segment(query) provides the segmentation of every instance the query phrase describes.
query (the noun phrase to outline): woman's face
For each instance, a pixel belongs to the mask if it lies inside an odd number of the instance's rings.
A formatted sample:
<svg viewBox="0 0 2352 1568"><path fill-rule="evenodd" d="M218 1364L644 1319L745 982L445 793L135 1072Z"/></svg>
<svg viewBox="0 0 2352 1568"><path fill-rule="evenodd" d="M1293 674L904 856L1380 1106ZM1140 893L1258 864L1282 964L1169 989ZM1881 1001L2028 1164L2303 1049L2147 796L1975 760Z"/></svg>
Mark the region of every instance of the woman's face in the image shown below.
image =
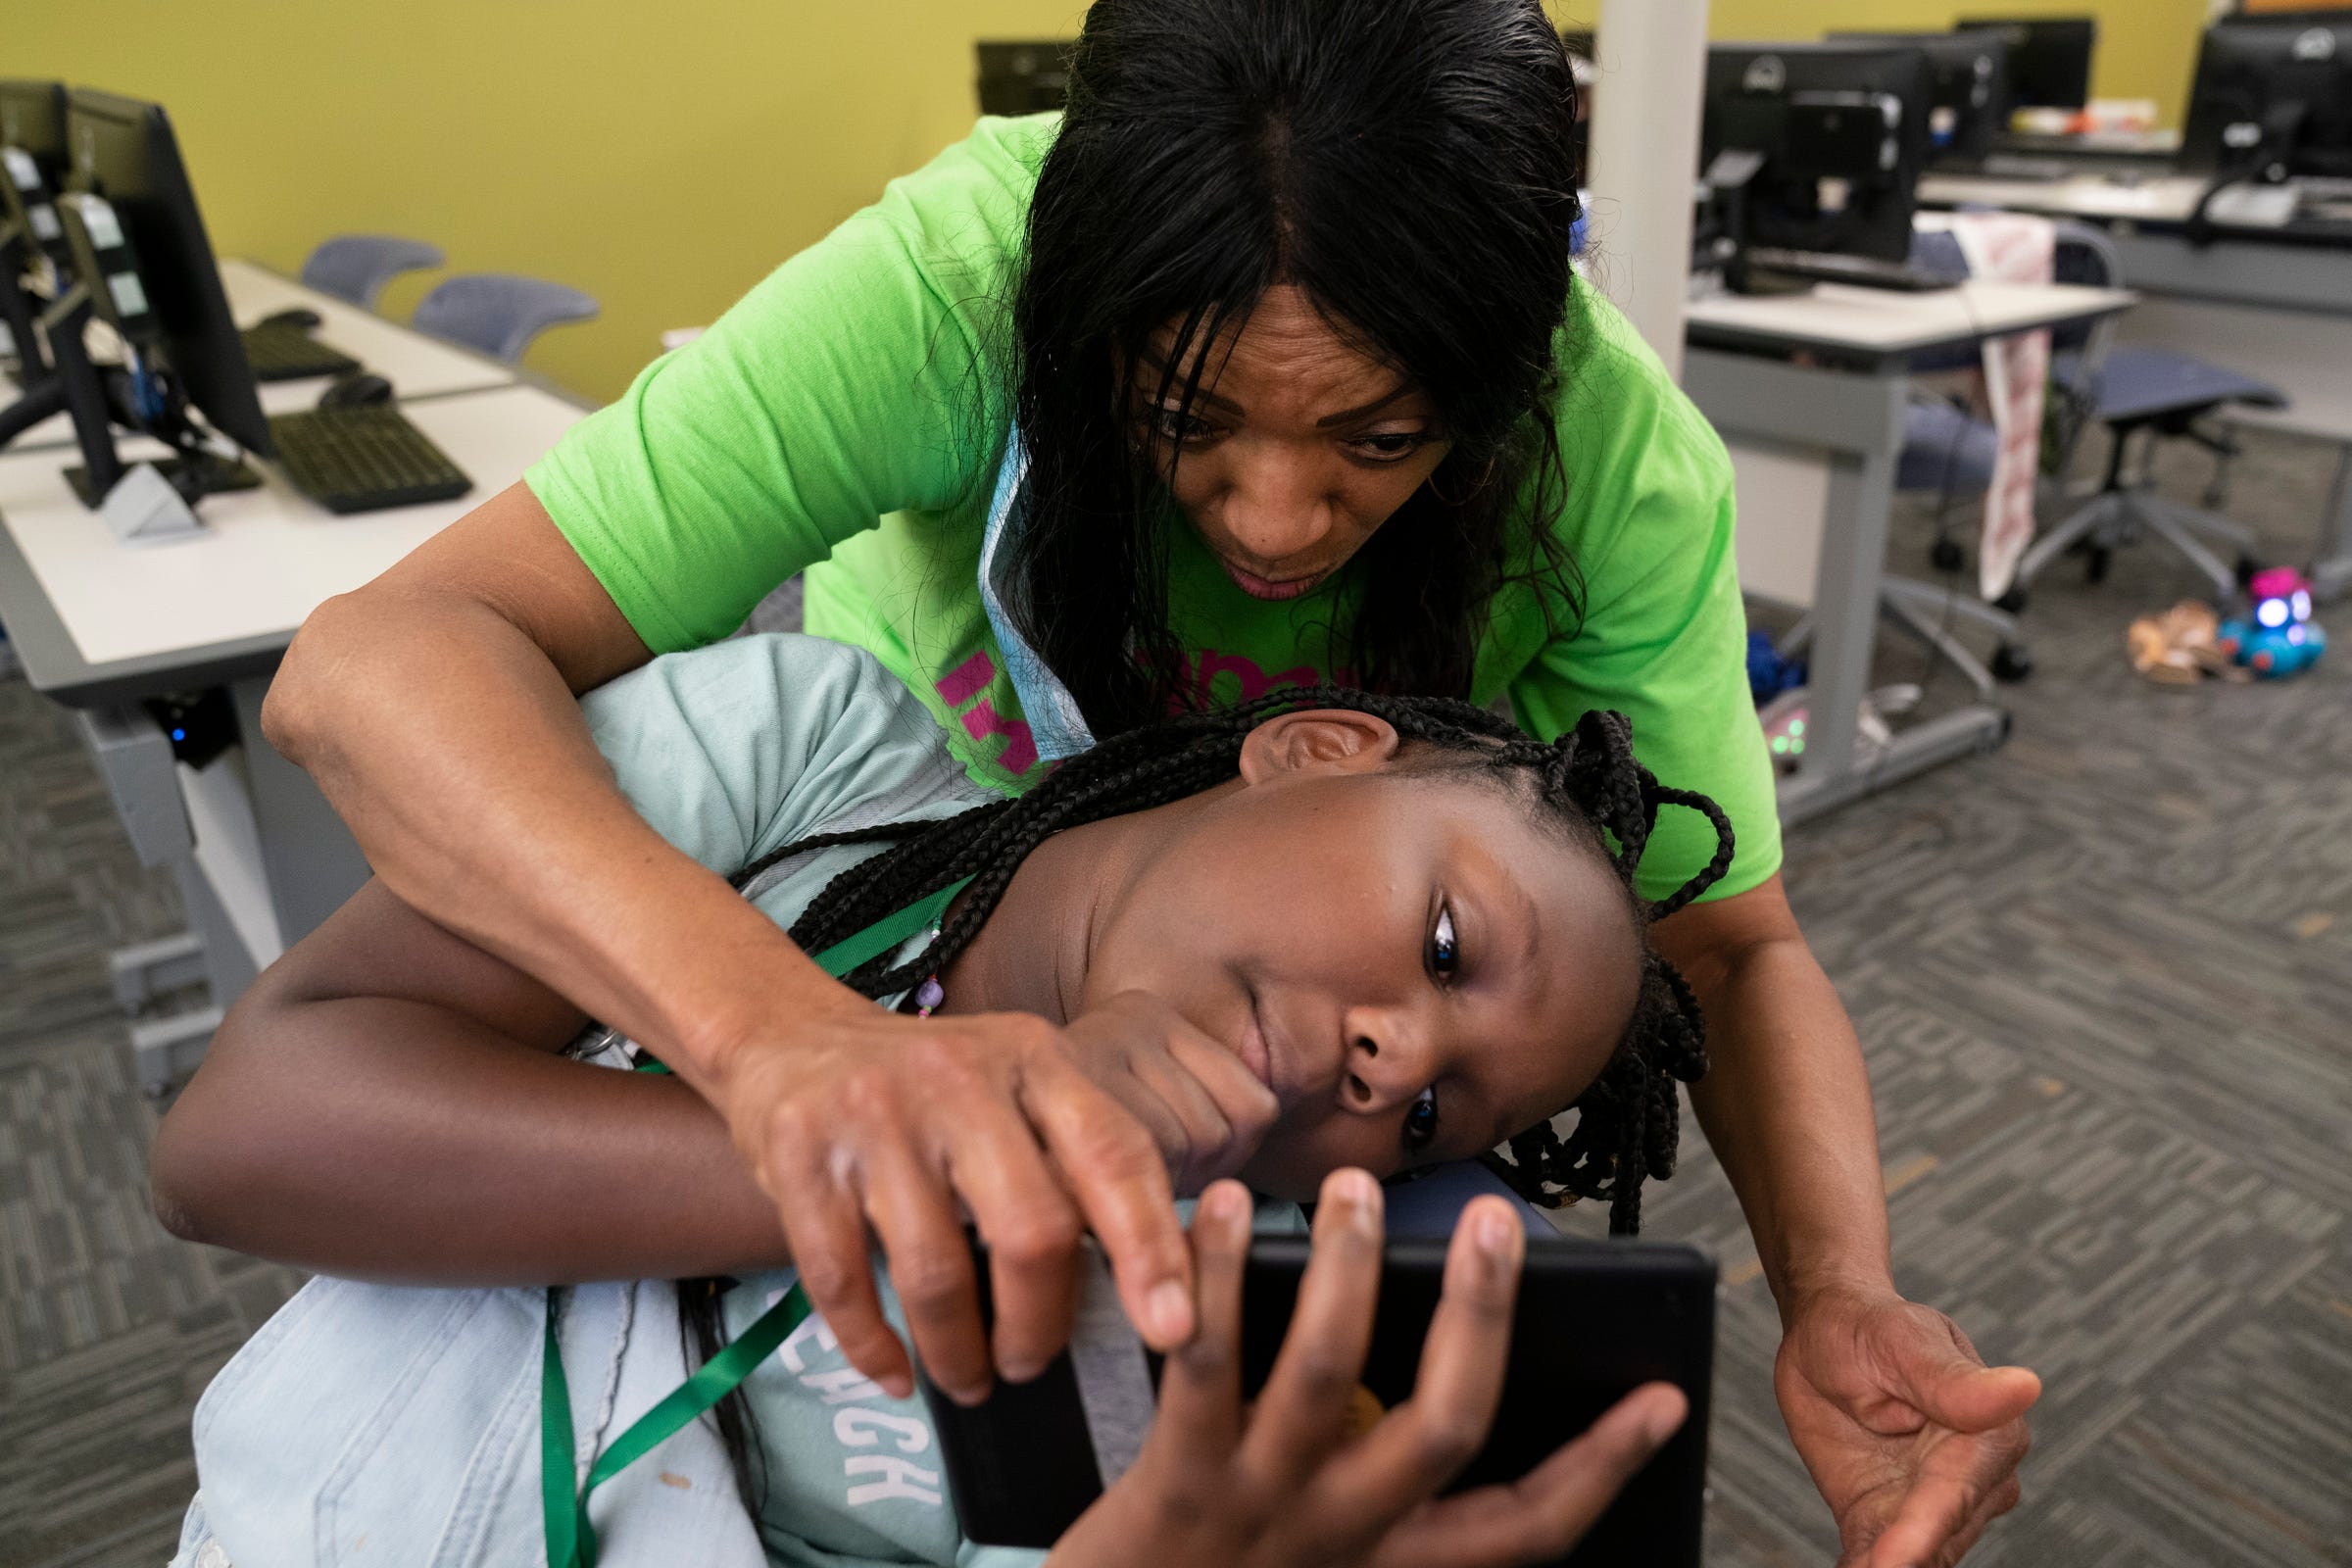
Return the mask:
<svg viewBox="0 0 2352 1568"><path fill-rule="evenodd" d="M1236 585L1255 598L1278 600L1304 594L1341 567L1433 472L1448 450L1431 400L1393 369L1351 346L1317 314L1303 291L1288 283L1270 288L1239 328L1204 346L1206 362L1190 415L1180 417L1176 408L1194 354L1175 365L1164 404L1156 399L1176 333L1172 322L1157 331L1132 379L1134 437L1162 475L1174 465L1173 494Z"/></svg>
<svg viewBox="0 0 2352 1568"><path fill-rule="evenodd" d="M1342 710L1284 714L1253 731L1242 754L1242 784L1206 801L1141 860L1102 907L1084 988L1087 1004L1128 988L1153 992L1210 1037L1229 1044L1276 1094L1280 1117L1242 1176L1264 1193L1310 1200L1325 1173L1351 1164L1384 1176L1410 1166L1473 1156L1564 1108L1601 1072L1628 1023L1638 996L1641 955L1622 886L1595 850L1535 820L1528 807L1494 780L1428 767L1383 720Z"/></svg>

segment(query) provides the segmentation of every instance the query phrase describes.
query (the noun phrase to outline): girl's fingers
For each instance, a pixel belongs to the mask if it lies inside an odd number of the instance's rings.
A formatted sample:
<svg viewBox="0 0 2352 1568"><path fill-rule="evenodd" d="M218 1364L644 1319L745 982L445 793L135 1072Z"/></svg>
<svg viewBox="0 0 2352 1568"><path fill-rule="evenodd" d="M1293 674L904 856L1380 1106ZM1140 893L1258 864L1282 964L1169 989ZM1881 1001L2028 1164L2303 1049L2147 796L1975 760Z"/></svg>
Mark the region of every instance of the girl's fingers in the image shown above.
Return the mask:
<svg viewBox="0 0 2352 1568"><path fill-rule="evenodd" d="M1205 1190L1194 1210L1190 1238L1199 1286L1199 1328L1190 1341L1167 1355L1160 1380L1157 1413L1149 1442L1177 1453L1221 1462L1231 1454L1241 1435L1242 1277L1251 1234L1250 1194L1239 1182L1219 1181Z"/></svg>
<svg viewBox="0 0 2352 1568"><path fill-rule="evenodd" d="M1251 1157L1279 1115L1280 1104L1272 1092L1231 1049L1187 1026L1179 1028L1169 1041L1168 1059L1196 1085L1206 1104L1201 1132L1195 1136L1195 1159L1183 1180L1195 1189L1214 1178L1235 1173Z"/></svg>
<svg viewBox="0 0 2352 1568"><path fill-rule="evenodd" d="M1134 1115L1050 1050L1028 1058L1020 1092L1022 1107L1061 1173L1089 1226L1107 1256L1127 1315L1147 1344L1164 1352L1189 1340L1195 1328L1191 1251L1176 1214L1167 1170L1158 1146Z"/></svg>
<svg viewBox="0 0 2352 1568"><path fill-rule="evenodd" d="M1361 1169L1342 1169L1324 1180L1314 1220L1312 1250L1281 1352L1255 1406L1243 1456L1245 1465L1262 1476L1305 1479L1344 1435L1369 1343L1382 1261L1383 1208L1379 1185Z"/></svg>
<svg viewBox="0 0 2352 1568"><path fill-rule="evenodd" d="M1390 1533L1373 1558L1373 1568L1423 1568L1442 1563L1451 1568L1494 1568L1555 1558L1568 1552L1684 1420L1689 1406L1679 1388L1653 1383L1630 1393L1590 1428L1515 1484L1483 1488L1428 1502Z"/></svg>
<svg viewBox="0 0 2352 1568"><path fill-rule="evenodd" d="M888 1271L926 1374L953 1398L967 1405L986 1396L992 1382L988 1344L982 1328L970 1247L945 1177L919 1161L907 1138L880 1139L864 1157L863 1182L866 1214L886 1255Z"/></svg>
<svg viewBox="0 0 2352 1568"><path fill-rule="evenodd" d="M1492 1424L1504 1373L1525 1237L1518 1217L1500 1198L1483 1197L1464 1206L1447 1252L1443 1294L1425 1342L1412 1397L1382 1421L1356 1455L1339 1469L1363 1495L1396 1499L1398 1511L1433 1494L1477 1453Z"/></svg>

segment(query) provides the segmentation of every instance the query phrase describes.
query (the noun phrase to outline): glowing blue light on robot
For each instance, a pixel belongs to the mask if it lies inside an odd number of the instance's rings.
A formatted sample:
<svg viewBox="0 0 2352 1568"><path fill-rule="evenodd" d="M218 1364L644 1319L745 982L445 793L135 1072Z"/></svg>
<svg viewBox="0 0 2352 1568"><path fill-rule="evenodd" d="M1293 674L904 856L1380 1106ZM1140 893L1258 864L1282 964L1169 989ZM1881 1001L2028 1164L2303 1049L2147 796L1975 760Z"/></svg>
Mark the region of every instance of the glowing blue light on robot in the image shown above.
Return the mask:
<svg viewBox="0 0 2352 1568"><path fill-rule="evenodd" d="M2256 608L2256 619L2265 628L2277 628L2285 624L2289 617L2289 610L2285 600L2268 599L2261 602Z"/></svg>
<svg viewBox="0 0 2352 1568"><path fill-rule="evenodd" d="M2311 599L2308 591L2299 589L2293 594L2291 602L2293 618L2298 621L2308 620L2311 613Z"/></svg>

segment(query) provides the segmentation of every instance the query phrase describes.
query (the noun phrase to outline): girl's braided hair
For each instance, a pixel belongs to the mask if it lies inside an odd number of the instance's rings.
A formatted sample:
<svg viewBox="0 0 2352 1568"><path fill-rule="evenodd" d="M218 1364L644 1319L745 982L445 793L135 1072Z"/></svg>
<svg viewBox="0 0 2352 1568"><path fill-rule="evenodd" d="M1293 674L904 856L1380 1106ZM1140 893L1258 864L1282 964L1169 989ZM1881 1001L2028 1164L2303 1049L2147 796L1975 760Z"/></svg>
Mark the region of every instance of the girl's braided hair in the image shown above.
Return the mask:
<svg viewBox="0 0 2352 1568"><path fill-rule="evenodd" d="M905 963L885 953L844 977L850 987L873 998L903 992L946 967L985 924L1027 855L1054 832L1185 799L1235 776L1243 741L1260 720L1280 710L1320 708L1355 710L1385 719L1404 738L1453 755L1445 761L1528 787L1558 827L1593 847L1615 869L1641 937L1649 923L1682 907L1722 877L1733 856L1733 832L1724 811L1703 795L1662 786L1632 752L1630 722L1615 711L1590 711L1551 745L1533 741L1503 716L1450 698L1380 695L1326 685L1279 690L1231 708L1181 714L1110 737L1065 763L1022 798L981 807L927 826L894 824L808 838L778 849L736 874L740 888L784 859L841 844L900 840L896 847L834 877L788 931L804 952L820 952L962 877L972 877L968 898L930 945ZM1643 942L1641 996L1626 1034L1602 1074L1574 1104L1578 1121L1564 1140L1548 1120L1512 1137L1490 1160L1516 1192L1547 1207L1589 1198L1608 1200L1613 1233L1638 1231L1642 1182L1673 1173L1678 1138L1677 1082L1696 1082L1706 1067L1700 1010L1686 982ZM1705 867L1667 899L1646 904L1633 888L1660 806L1682 806L1704 813L1717 830L1717 851Z"/></svg>

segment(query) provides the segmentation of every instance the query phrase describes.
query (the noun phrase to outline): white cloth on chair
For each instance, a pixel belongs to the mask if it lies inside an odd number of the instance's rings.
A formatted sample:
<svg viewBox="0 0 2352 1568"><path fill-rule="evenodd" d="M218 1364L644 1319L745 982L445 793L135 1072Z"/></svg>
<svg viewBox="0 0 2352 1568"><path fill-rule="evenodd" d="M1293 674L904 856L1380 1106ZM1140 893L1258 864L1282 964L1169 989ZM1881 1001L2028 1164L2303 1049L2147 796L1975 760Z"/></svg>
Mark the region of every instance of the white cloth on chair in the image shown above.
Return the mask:
<svg viewBox="0 0 2352 1568"><path fill-rule="evenodd" d="M1990 485L1986 489L1979 560L1981 591L1986 600L1997 599L2009 589L2019 564L2034 537L2045 393L2051 354L2051 335L2046 329L1987 339L1982 349L1986 400L2000 437ZM2001 213L1954 214L1949 225L1967 260L1970 278L1996 282L2048 284L2054 280L2055 225L2046 218Z"/></svg>

